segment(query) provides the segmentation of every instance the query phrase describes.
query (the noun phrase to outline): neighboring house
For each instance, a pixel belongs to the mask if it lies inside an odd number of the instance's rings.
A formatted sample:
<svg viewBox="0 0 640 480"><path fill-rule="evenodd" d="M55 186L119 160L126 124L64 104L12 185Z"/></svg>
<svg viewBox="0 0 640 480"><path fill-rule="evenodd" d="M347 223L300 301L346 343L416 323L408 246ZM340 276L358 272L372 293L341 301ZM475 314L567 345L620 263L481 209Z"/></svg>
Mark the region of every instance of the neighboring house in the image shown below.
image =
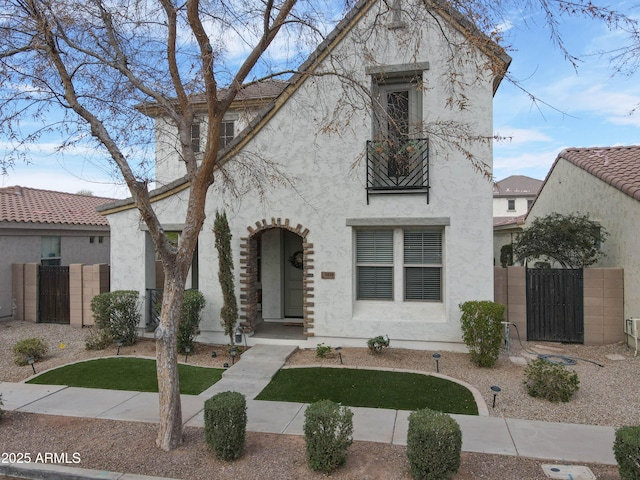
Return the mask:
<svg viewBox="0 0 640 480"><path fill-rule="evenodd" d="M542 185L542 181L531 177L520 175L513 175L495 183L493 189L493 215L494 237L494 265L500 266L501 250L504 245L512 244L516 237L522 230L525 215L535 199Z"/></svg>
<svg viewBox="0 0 640 480"><path fill-rule="evenodd" d="M212 229L216 210L226 210L230 222L240 320L254 342L268 326L278 326L299 332L298 345L313 347L318 343L362 346L369 337L388 335L396 347L461 349L460 302L493 298L493 272L491 182L475 168L452 136L428 136L427 132L465 125L464 138L492 138L493 96L511 59L499 47L477 34L471 25L457 14L441 11L426 2L414 2L419 20L402 19L402 10L387 11L385 1L361 1L299 69L311 75L294 75L274 102L269 103L220 155L224 170L238 181L232 188L225 188L223 176L218 173L207 202L208 215L199 240L188 286L202 290L207 302L200 329L209 341L227 342L219 322L222 296L217 276L218 261ZM150 301L152 290L158 288L154 247L146 228L130 198L99 209L109 218L112 236L112 289L136 289ZM151 193L163 228L179 242L189 185L177 176L182 167L169 123L157 118L158 175L166 185ZM449 40L473 35L481 63L491 56L497 69L451 61ZM490 142L467 143L474 157L491 169L492 153ZM451 81L455 72L465 109L451 108ZM343 79L355 78L359 85L370 85L375 110L358 89ZM346 68L341 78L331 75L314 75L337 67ZM244 176L248 165L256 165L258 178ZM270 161L286 179L267 168ZM348 102L362 102L352 109Z"/></svg>
<svg viewBox="0 0 640 480"><path fill-rule="evenodd" d="M12 313L12 263L37 263L42 265L65 266L76 263L96 264L110 262L110 231L107 219L97 213L96 207L114 199L43 190L17 186L0 188L0 250L3 254L0 263L0 276L3 280L0 284L0 317L10 317Z"/></svg>
<svg viewBox="0 0 640 480"><path fill-rule="evenodd" d="M599 267L620 267L624 269L624 318L640 317L640 297L637 293L640 289L640 251L637 246L640 236L640 146L588 148L572 148L563 150L555 160L539 194L526 218L526 224L530 224L536 217L543 217L551 213L571 214L576 212L589 215L590 219L599 222L610 234L601 247L606 256L595 265ZM623 289L623 285L611 285L605 284L605 288ZM622 317L622 312L611 312L611 317ZM607 309L606 304L590 307Z"/></svg>

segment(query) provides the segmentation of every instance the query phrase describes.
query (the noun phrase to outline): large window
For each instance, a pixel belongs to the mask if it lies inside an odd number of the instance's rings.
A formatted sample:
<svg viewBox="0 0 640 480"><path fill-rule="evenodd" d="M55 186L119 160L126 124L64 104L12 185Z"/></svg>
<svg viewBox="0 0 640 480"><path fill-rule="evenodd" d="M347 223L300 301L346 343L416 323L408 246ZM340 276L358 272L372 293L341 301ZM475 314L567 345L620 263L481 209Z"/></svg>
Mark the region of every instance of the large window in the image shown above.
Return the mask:
<svg viewBox="0 0 640 480"><path fill-rule="evenodd" d="M61 263L61 237L57 236L45 236L41 238L41 264L47 266L59 266Z"/></svg>
<svg viewBox="0 0 640 480"><path fill-rule="evenodd" d="M442 301L442 271L443 267L442 256L442 229L364 229L356 231L356 266L357 300L373 300L433 301L438 302Z"/></svg>

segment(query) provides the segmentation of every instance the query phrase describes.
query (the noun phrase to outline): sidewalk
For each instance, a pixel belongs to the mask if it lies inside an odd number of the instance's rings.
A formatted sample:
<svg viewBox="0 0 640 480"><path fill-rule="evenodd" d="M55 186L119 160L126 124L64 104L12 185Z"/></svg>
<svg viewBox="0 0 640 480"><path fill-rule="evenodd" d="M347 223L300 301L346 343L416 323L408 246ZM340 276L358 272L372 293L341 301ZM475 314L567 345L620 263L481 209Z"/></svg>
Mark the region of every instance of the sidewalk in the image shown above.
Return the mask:
<svg viewBox="0 0 640 480"><path fill-rule="evenodd" d="M451 415L461 426L463 440L462 451L527 457L559 461L616 464L612 449L615 432L613 427L555 423L484 416ZM204 427L203 413L204 401L219 392L230 390L238 391L246 396L248 412L247 431L282 434L302 435L306 404L252 400L285 362L295 347L271 345L267 347L255 346L242 356L242 360L224 372L222 380L198 396L182 395L183 421L185 425ZM145 422L158 422L158 394L4 382L0 384L5 409L44 414ZM354 414L354 440L379 442L406 445L409 412L382 409L350 407ZM479 406L480 412L487 411L485 404ZM475 399L484 403L478 392Z"/></svg>

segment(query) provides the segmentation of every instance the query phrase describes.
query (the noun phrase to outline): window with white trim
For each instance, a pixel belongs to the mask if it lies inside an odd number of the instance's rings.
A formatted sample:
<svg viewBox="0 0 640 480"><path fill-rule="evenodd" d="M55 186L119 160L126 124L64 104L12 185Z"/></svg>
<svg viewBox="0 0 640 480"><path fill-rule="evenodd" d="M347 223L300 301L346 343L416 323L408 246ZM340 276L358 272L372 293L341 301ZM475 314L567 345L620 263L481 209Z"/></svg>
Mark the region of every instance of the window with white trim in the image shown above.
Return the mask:
<svg viewBox="0 0 640 480"><path fill-rule="evenodd" d="M386 229L366 229L356 230L356 299L361 300L378 300L427 301L442 302L443 240L443 230L439 228L428 229L408 228L388 228ZM394 277L398 283L402 280L402 285L395 285ZM395 277L396 270L401 278Z"/></svg>
<svg viewBox="0 0 640 480"><path fill-rule="evenodd" d="M415 300L442 301L441 289L442 279L442 231L430 230L405 230L403 238L404 266L404 300Z"/></svg>
<svg viewBox="0 0 640 480"><path fill-rule="evenodd" d="M357 293L357 299L370 299L393 300L393 230L357 230L356 235L356 245Z"/></svg>
<svg viewBox="0 0 640 480"><path fill-rule="evenodd" d="M223 120L221 124L219 137L220 141L220 148L223 149L233 140L234 136L235 123L234 120Z"/></svg>
<svg viewBox="0 0 640 480"><path fill-rule="evenodd" d="M195 153L200 153L200 141L201 137L200 130L200 123L196 123L194 122L191 126L191 131L190 129L192 151Z"/></svg>

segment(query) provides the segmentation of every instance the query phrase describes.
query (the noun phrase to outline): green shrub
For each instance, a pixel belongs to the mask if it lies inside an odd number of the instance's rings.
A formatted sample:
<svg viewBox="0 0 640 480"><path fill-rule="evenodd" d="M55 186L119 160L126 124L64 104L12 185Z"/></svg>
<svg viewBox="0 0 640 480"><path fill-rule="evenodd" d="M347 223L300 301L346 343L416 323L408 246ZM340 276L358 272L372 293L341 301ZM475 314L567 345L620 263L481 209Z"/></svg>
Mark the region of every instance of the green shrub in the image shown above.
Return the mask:
<svg viewBox="0 0 640 480"><path fill-rule="evenodd" d="M390 344L390 340L389 340L388 336L382 337L384 336L378 336L373 338L372 338L367 341L367 345L370 351L374 353L381 353L384 348L388 348Z"/></svg>
<svg viewBox="0 0 640 480"><path fill-rule="evenodd" d="M492 367L498 359L502 338L502 323L504 316L504 306L490 301L467 301L459 306L462 312L461 321L463 340L470 352L472 362L481 367Z"/></svg>
<svg viewBox="0 0 640 480"><path fill-rule="evenodd" d="M85 338L85 348L88 350L101 350L106 348L114 342L109 332L94 326L87 329L87 334Z"/></svg>
<svg viewBox="0 0 640 480"><path fill-rule="evenodd" d="M129 290L121 290L103 293L94 297L91 303L91 309L94 315L95 327L101 331L105 338L101 340L105 342L108 337L111 341L105 345L107 345L119 339L123 341L123 345L131 345L135 343L136 339L136 329L140 321L139 304L139 295L137 291Z"/></svg>
<svg viewBox="0 0 640 480"><path fill-rule="evenodd" d="M184 292L184 297L178 331L177 344L178 352L182 354L186 354L185 347L189 347L192 353L194 350L194 340L199 332L199 325L201 318L201 312L205 305L205 299L202 293L197 290L188 290Z"/></svg>
<svg viewBox="0 0 640 480"><path fill-rule="evenodd" d="M461 458L462 435L460 427L456 421L448 415L428 409L422 409L411 413L409 417L409 424L407 436L407 454L410 464L410 473L415 480L441 480L451 478L459 469Z"/></svg>
<svg viewBox="0 0 640 480"><path fill-rule="evenodd" d="M14 360L17 365L23 366L28 364L27 358L32 357L35 362L42 360L47 353L48 349L48 346L44 339L38 338L28 338L19 341L13 346Z"/></svg>
<svg viewBox="0 0 640 480"><path fill-rule="evenodd" d="M579 388L579 381L577 373L569 371L561 364L552 363L543 359L537 359L527 365L524 371L525 378L524 383L529 395L546 399L552 402L562 401L567 403Z"/></svg>
<svg viewBox="0 0 640 480"><path fill-rule="evenodd" d="M322 358L326 358L326 356L330 353L332 349L330 346L326 345L323 343L317 345L316 350L316 357Z"/></svg>
<svg viewBox="0 0 640 480"><path fill-rule="evenodd" d="M613 448L615 457L618 465L621 480L640 480L640 426L625 426L616 430L615 435L615 439Z"/></svg>
<svg viewBox="0 0 640 480"><path fill-rule="evenodd" d="M207 444L215 453L218 458L226 461L235 460L241 456L245 443L247 419L247 409L245 396L237 392L227 391L218 394L207 400L204 405L205 436Z"/></svg>
<svg viewBox="0 0 640 480"><path fill-rule="evenodd" d="M329 473L346 462L347 449L352 444L353 424L353 412L346 407L341 407L337 404L329 400L321 400L310 405L305 412L304 434L306 443L306 456L309 467L313 470Z"/></svg>
<svg viewBox="0 0 640 480"><path fill-rule="evenodd" d="M500 256L500 262L502 267L505 268L513 265L513 244L508 244L501 247Z"/></svg>

